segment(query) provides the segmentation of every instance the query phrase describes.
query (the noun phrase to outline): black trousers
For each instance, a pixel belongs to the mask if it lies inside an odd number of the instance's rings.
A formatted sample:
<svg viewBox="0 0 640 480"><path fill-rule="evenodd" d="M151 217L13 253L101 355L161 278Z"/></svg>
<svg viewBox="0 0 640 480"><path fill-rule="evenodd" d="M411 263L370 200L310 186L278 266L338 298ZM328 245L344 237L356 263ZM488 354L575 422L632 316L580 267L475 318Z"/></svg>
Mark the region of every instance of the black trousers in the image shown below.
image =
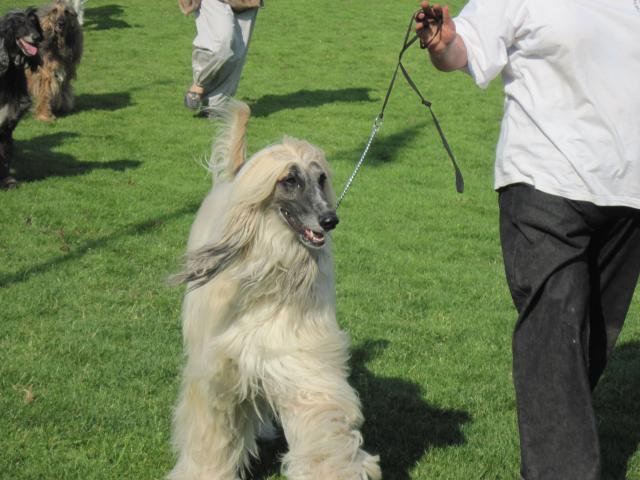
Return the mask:
<svg viewBox="0 0 640 480"><path fill-rule="evenodd" d="M519 315L513 338L513 376L516 394L521 454L521 473L525 480L594 480L600 478L600 450L596 421L592 404L592 393L604 369L624 322L640 273L640 210L623 207L602 207L543 193L526 184L514 184L502 190L499 195L501 240L507 281Z"/></svg>

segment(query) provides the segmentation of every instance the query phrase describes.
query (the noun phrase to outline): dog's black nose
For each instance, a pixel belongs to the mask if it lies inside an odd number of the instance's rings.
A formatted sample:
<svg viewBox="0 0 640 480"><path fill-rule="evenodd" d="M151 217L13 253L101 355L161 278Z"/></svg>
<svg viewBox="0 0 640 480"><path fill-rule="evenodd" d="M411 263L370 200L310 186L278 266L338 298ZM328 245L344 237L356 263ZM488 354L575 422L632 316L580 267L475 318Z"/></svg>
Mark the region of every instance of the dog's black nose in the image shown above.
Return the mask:
<svg viewBox="0 0 640 480"><path fill-rule="evenodd" d="M330 212L325 214L320 217L319 222L320 226L326 231L334 229L339 222L339 218L337 216L335 212Z"/></svg>

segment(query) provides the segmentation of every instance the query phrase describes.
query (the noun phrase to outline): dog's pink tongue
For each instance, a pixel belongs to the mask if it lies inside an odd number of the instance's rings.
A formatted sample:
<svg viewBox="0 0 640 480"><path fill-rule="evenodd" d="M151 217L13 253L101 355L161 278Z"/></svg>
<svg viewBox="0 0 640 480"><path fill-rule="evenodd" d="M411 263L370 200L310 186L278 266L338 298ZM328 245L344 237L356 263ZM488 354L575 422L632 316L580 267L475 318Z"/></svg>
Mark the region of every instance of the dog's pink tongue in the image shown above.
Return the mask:
<svg viewBox="0 0 640 480"><path fill-rule="evenodd" d="M31 56L35 55L38 51L37 47L21 39L20 41L21 45L26 53Z"/></svg>

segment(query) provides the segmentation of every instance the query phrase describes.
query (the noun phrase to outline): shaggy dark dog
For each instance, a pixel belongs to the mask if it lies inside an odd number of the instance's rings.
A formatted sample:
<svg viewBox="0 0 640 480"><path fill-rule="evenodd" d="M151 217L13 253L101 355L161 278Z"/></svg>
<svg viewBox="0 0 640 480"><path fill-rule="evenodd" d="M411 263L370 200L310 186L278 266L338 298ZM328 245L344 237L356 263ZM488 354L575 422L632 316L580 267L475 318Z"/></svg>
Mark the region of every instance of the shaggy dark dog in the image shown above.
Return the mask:
<svg viewBox="0 0 640 480"><path fill-rule="evenodd" d="M40 54L42 58L42 64L35 72L27 73L29 87L34 103L34 111L36 119L43 121L51 121L55 119L54 113L62 114L70 112L73 108L74 100L71 83L76 77L76 73L83 51L83 35L77 14L71 5L64 0L57 0L52 4L41 8L38 13L45 40L40 44Z"/></svg>
<svg viewBox="0 0 640 480"><path fill-rule="evenodd" d="M31 104L27 88L25 69L35 70L40 60L38 53L38 46L42 38L42 30L34 7L23 10L13 10L0 19L0 188L6 189L17 184L16 180L10 176L10 164L13 146L12 134L22 116L29 110Z"/></svg>

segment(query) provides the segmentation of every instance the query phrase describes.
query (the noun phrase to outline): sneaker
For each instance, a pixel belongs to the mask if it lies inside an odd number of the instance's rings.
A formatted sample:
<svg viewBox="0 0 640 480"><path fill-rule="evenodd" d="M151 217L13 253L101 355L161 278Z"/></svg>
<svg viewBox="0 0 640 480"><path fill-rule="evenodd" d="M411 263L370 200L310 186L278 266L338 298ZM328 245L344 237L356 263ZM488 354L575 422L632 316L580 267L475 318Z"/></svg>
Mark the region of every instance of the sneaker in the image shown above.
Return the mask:
<svg viewBox="0 0 640 480"><path fill-rule="evenodd" d="M184 101L184 105L188 108L192 110L199 110L202 105L202 95L195 92L189 91L185 94Z"/></svg>
<svg viewBox="0 0 640 480"><path fill-rule="evenodd" d="M6 190L18 188L20 184L15 178L11 176L8 176L0 180L0 190Z"/></svg>

